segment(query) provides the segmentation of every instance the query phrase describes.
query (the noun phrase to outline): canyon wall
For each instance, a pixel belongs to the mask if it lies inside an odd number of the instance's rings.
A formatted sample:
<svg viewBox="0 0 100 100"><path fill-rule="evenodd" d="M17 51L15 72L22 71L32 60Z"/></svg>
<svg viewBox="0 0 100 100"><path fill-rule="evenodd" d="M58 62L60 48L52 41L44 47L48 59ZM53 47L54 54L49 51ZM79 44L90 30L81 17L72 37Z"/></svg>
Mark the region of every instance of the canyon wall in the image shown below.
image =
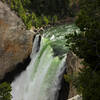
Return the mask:
<svg viewBox="0 0 100 100"><path fill-rule="evenodd" d="M79 72L81 68L83 68L85 67L81 64L80 64L82 60L83 59L79 59L73 52L69 52L67 55L67 74L69 75L73 75L74 73L78 73ZM71 98L77 95L78 94L75 87L74 87L72 82L70 80L69 85L69 93L68 98ZM78 100L78 99L74 99L77 100ZM79 99L79 100L80 100L81 99Z"/></svg>
<svg viewBox="0 0 100 100"><path fill-rule="evenodd" d="M10 71L15 68L16 64L20 63L21 62L29 56L31 52L32 46L33 37L34 33L28 30L26 30L25 26L20 18L12 11L10 9L6 4L3 4L0 0L0 79L2 79L4 77L5 73L6 73Z"/></svg>

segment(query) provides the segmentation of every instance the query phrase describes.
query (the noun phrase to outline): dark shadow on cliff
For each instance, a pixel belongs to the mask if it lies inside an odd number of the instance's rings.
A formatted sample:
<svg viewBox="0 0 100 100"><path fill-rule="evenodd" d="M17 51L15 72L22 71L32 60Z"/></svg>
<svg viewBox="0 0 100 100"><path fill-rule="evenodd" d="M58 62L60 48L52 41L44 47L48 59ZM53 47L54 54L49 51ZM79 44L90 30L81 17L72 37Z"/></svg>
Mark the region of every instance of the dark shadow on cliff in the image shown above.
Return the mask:
<svg viewBox="0 0 100 100"><path fill-rule="evenodd" d="M30 55L25 59L24 60L22 63L18 63L15 68L15 69L10 72L6 73L4 78L2 78L4 79L0 81L0 83L5 81L11 83L15 78L16 77L19 75L20 75L21 72L25 70L26 70L26 69L30 62L31 61L30 56Z"/></svg>
<svg viewBox="0 0 100 100"><path fill-rule="evenodd" d="M21 72L25 71L31 60L30 55L25 59L24 58L23 62L19 63L15 66L14 67L15 69L10 72L6 73L3 79L1 81L0 79L0 83L5 82L5 81L9 83L12 83L10 82L14 81L15 78L21 74ZM34 35L33 38L33 44L36 36L37 35ZM39 43L41 39L39 36Z"/></svg>
<svg viewBox="0 0 100 100"><path fill-rule="evenodd" d="M58 100L67 100L68 99L69 91L69 83L65 81L64 76L61 81L61 88L59 92ZM63 75L66 74L66 69L64 73Z"/></svg>

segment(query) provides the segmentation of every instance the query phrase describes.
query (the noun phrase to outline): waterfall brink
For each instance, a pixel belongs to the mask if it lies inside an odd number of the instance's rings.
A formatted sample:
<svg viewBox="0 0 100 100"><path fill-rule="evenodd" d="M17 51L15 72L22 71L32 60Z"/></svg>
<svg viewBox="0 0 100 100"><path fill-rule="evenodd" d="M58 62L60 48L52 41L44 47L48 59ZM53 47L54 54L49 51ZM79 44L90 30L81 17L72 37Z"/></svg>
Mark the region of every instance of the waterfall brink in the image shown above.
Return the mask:
<svg viewBox="0 0 100 100"><path fill-rule="evenodd" d="M16 78L16 79L12 84L12 91L11 93L13 97L12 100L57 100L58 98L60 87L61 80L63 76L63 73L66 67L65 65L66 59L66 57L64 57L61 61L58 56L54 57L53 54L53 50L50 45L50 40L43 38L41 40L41 37L37 35L35 38L31 55L31 61L26 70L27 71L22 72L20 76Z"/></svg>

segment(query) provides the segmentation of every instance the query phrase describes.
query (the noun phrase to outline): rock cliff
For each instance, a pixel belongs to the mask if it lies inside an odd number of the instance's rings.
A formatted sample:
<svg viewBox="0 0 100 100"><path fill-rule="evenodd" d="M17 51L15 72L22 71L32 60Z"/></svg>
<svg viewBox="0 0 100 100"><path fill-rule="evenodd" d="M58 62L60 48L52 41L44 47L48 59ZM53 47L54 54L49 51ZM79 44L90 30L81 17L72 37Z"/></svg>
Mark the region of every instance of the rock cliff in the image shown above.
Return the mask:
<svg viewBox="0 0 100 100"><path fill-rule="evenodd" d="M79 59L73 52L69 52L67 55L67 74L70 74L71 75L80 71L80 68L84 68L85 67L81 64L80 64L82 60L83 59ZM73 97L77 95L77 92L75 88L72 83L73 82L69 82L69 94L68 98L72 98ZM81 99L77 99L77 98L74 100L79 100ZM70 100L71 99L69 99L69 100Z"/></svg>
<svg viewBox="0 0 100 100"><path fill-rule="evenodd" d="M2 79L4 77L5 73L6 73L12 70L16 64L17 64L21 62L30 55L32 46L32 42L34 33L25 29L25 26L21 20L15 13L11 11L9 7L8 8L6 4L3 4L0 0L0 79Z"/></svg>

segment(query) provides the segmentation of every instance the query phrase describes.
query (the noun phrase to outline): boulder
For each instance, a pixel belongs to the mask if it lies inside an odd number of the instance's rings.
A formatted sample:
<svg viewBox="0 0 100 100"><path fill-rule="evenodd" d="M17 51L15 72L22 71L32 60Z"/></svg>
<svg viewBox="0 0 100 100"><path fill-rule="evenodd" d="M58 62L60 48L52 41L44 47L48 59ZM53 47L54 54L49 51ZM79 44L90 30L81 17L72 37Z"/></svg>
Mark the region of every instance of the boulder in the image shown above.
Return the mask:
<svg viewBox="0 0 100 100"><path fill-rule="evenodd" d="M82 96L78 95L75 96L67 100L82 100Z"/></svg>
<svg viewBox="0 0 100 100"><path fill-rule="evenodd" d="M15 68L16 64L20 63L21 62L29 56L31 52L32 46L33 37L34 33L30 31L25 29L25 26L20 18L12 11L10 9L6 4L3 4L0 0L0 79L2 79L4 77L5 73L9 72L13 69Z"/></svg>

